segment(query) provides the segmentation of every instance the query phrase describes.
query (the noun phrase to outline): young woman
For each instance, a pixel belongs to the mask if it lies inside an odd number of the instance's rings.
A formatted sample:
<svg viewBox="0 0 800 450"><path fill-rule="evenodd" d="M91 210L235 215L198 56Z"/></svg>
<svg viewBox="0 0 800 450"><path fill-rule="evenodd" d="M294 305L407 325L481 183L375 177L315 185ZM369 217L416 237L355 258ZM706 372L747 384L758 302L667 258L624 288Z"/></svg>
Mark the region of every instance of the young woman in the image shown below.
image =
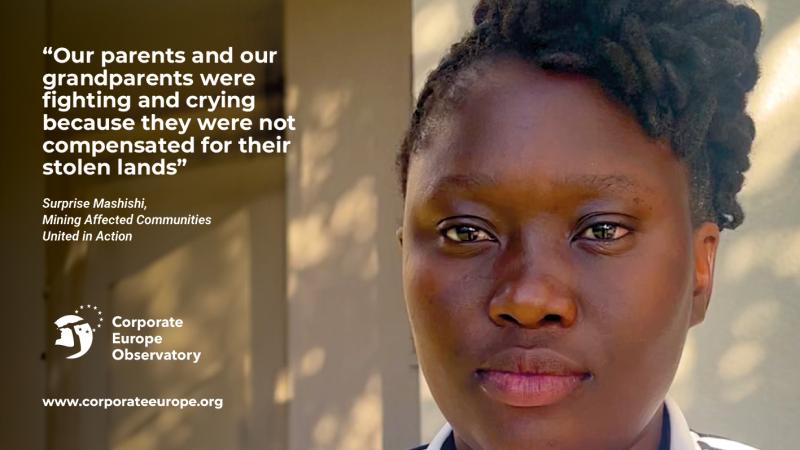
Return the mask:
<svg viewBox="0 0 800 450"><path fill-rule="evenodd" d="M714 264L720 230L738 227L744 217L737 200L755 131L744 102L759 75L754 53L760 37L760 21L755 11L720 0L633 0L629 1L549 0L484 0L475 9L473 30L450 50L423 88L398 160L405 206L401 235L405 295L419 361L434 398L448 423L425 449L492 450L662 450L751 448L725 439L692 433L676 404L666 398L689 328L703 321L712 291Z"/></svg>

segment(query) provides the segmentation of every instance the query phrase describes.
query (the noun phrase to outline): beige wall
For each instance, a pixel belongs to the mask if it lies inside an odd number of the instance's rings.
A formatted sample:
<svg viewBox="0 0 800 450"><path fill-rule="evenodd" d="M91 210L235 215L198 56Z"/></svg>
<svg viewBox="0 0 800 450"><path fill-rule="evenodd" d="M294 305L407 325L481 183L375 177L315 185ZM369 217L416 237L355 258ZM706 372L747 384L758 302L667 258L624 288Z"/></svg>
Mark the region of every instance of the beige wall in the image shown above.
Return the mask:
<svg viewBox="0 0 800 450"><path fill-rule="evenodd" d="M280 394L286 368L285 233L284 159L280 156L248 157L233 155L222 159L195 159L175 177L48 178L46 192L52 198L138 196L147 198L148 214L165 215L195 213L214 217L210 227L136 227L134 243L47 244L47 311L42 315L48 352L47 396L83 397L224 398L224 409L118 408L109 410L53 408L47 409L47 448L55 450L171 450L264 449L285 450L287 443L287 401ZM282 47L282 8L277 1L250 0L222 3L213 0L119 4L96 1L73 2L56 0L49 3L48 39L55 44L75 48L134 48L219 49L232 45L239 49L272 49ZM163 332L167 350L203 351L200 364L119 362L111 360L108 334L99 334L90 353L78 360L55 359L52 344L57 336L53 320L81 304L99 305L108 319L115 315L151 318L173 317L185 320L184 328ZM247 93L257 95L257 108L251 115L267 117L281 114L282 94L274 83L281 78L280 67L261 67L258 86ZM186 111L162 111L163 115L185 116ZM233 67L229 70L248 71L255 68ZM30 216L40 219L38 207Z"/></svg>
<svg viewBox="0 0 800 450"><path fill-rule="evenodd" d="M292 136L297 146L288 161L288 264L290 416L290 450L332 449L407 449L418 442L417 372L401 293L399 249L393 232L399 223L400 207L394 182L393 159L409 114L411 73L409 56L411 51L410 4L407 0L367 1L288 0L286 4L286 82L287 112L296 116L300 130Z"/></svg>
<svg viewBox="0 0 800 450"><path fill-rule="evenodd" d="M796 425L800 417L800 392L796 385L798 367L797 344L800 340L800 305L797 301L800 284L800 214L796 207L800 201L800 136L796 131L800 118L800 85L797 74L800 69L800 4L790 0L758 0L750 2L764 17L765 31L760 49L763 75L758 87L750 99L750 110L757 124L758 136L754 145L751 170L740 198L748 217L741 228L723 235L711 308L705 323L691 332L672 393L684 409L691 426L698 430L737 438L765 449L793 448L800 439L800 430ZM470 15L474 1L444 0L414 0L414 92L420 89L428 72L435 66L443 53L471 24ZM443 421L422 380L421 405L423 438L429 439Z"/></svg>
<svg viewBox="0 0 800 450"><path fill-rule="evenodd" d="M409 2L288 2L285 16L273 2L243 0L235 5L212 2L160 5L158 15L139 3L134 9L91 2L51 2L49 32L54 43L77 48L97 48L99 35L107 48L219 48L221 42L239 47L274 48L285 40L286 109L297 117L301 130L294 134L290 165L285 173L282 159L231 158L194 163L174 179L156 178L48 180L47 192L54 197L136 195L148 197L148 210L160 213L192 211L213 216L216 224L208 229L137 229L135 244L48 245L47 284L52 294L44 318L47 343L56 338L48 324L66 310L83 303L99 304L105 313L147 317L182 316L188 326L164 337L180 348L204 351L203 367L126 364L108 361L108 342L97 341L91 353L78 361L50 360L47 367L47 394L52 396L91 397L157 396L225 397L224 410L117 409L47 410L47 448L62 450L216 449L370 449L411 447L419 442L417 370L401 295L399 249L393 234L401 213L393 181L393 158L409 113L411 76L410 59L411 22ZM280 108L273 97L261 97L257 114L275 114ZM280 79L269 71L265 84Z"/></svg>

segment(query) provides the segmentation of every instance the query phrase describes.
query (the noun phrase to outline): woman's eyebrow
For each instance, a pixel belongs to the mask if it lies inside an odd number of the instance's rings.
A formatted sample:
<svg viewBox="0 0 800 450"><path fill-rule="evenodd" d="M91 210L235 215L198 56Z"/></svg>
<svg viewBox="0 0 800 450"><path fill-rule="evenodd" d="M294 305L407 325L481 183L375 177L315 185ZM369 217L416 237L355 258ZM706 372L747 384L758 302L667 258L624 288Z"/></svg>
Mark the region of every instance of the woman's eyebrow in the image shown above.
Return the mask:
<svg viewBox="0 0 800 450"><path fill-rule="evenodd" d="M565 175L558 183L567 186L575 186L590 191L629 194L636 191L651 191L651 189L643 185L637 181L625 175L617 174L599 175L601 174L584 174L580 175Z"/></svg>
<svg viewBox="0 0 800 450"><path fill-rule="evenodd" d="M498 184L495 178L486 174L450 174L436 179L432 182L428 184L424 190L425 194L449 190L469 190Z"/></svg>

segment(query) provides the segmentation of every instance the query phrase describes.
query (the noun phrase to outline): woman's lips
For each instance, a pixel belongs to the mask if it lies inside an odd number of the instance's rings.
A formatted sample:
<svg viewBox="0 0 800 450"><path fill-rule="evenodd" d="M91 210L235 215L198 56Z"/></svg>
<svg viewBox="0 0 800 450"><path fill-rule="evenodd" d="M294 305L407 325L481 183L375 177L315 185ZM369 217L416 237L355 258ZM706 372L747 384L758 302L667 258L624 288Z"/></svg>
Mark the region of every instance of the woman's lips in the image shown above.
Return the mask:
<svg viewBox="0 0 800 450"><path fill-rule="evenodd" d="M570 394L579 387L585 377L581 375L561 375L514 373L495 371L480 371L479 376L482 389L491 397L510 406L525 407L545 406L556 403Z"/></svg>
<svg viewBox="0 0 800 450"><path fill-rule="evenodd" d="M591 376L589 372L562 355L549 349L535 349L513 348L497 354L476 371L479 383L483 391L496 401L515 407L534 407L555 404L568 396L580 387Z"/></svg>

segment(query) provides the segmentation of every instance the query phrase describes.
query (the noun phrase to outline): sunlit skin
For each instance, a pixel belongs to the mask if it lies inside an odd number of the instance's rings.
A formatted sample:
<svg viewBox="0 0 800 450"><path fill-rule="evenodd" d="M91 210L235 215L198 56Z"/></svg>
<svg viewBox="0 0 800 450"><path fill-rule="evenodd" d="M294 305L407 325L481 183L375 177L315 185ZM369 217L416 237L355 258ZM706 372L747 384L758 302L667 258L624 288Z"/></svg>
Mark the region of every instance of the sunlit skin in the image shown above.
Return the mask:
<svg viewBox="0 0 800 450"><path fill-rule="evenodd" d="M458 450L558 449L569 450L656 450L660 438L663 400L673 379L689 328L703 320L711 292L713 267L720 229L713 223L692 224L687 169L665 143L648 138L629 111L608 98L596 82L583 76L549 73L509 56L490 63L453 110L449 110L424 146L411 159L401 231L405 296L420 365L439 408L453 427Z"/></svg>

